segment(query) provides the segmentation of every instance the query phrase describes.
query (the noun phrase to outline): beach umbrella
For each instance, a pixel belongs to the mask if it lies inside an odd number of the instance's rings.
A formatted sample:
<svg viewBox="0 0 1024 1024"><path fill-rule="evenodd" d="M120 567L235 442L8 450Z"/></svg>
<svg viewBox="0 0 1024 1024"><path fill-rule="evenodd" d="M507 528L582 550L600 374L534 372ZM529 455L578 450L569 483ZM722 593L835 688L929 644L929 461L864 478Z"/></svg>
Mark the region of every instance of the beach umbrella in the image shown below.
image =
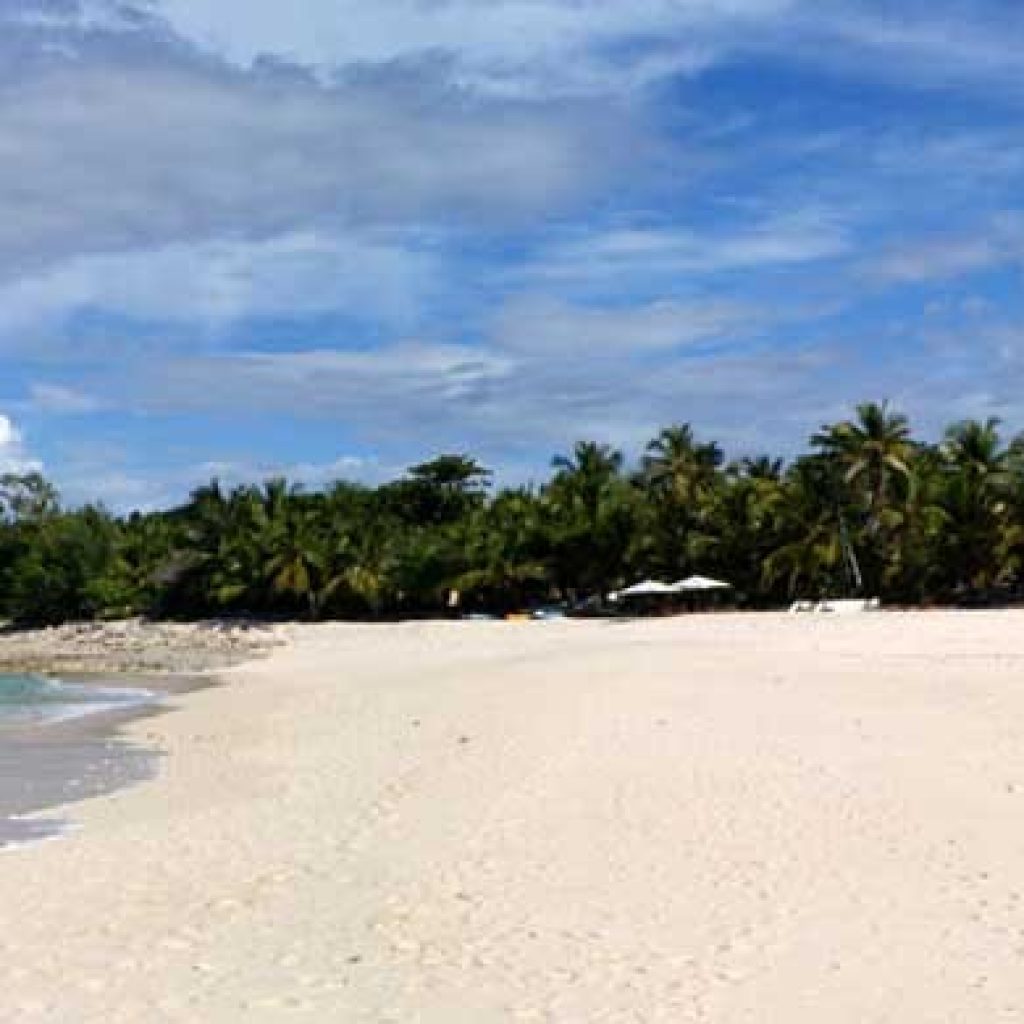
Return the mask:
<svg viewBox="0 0 1024 1024"><path fill-rule="evenodd" d="M673 584L671 588L672 592L697 592L730 589L732 584L699 575L693 575Z"/></svg>
<svg viewBox="0 0 1024 1024"><path fill-rule="evenodd" d="M676 593L675 589L670 585L648 579L617 592L616 599L635 597L660 596Z"/></svg>

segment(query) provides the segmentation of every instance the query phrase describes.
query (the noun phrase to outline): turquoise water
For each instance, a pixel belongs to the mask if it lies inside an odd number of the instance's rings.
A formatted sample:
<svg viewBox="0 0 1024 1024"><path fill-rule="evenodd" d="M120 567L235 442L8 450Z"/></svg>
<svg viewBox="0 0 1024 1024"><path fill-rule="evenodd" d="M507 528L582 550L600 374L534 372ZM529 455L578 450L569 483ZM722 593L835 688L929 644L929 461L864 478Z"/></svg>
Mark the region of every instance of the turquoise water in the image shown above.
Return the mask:
<svg viewBox="0 0 1024 1024"><path fill-rule="evenodd" d="M118 682L59 680L31 674L0 674L0 850L63 834L63 823L40 816L46 809L105 793L151 775L154 755L120 739L115 733L117 718L105 718L100 712L128 711L159 703L160 696L140 687L124 686ZM68 724L62 728L53 726L60 721Z"/></svg>
<svg viewBox="0 0 1024 1024"><path fill-rule="evenodd" d="M41 725L100 712L132 708L149 702L154 698L153 694L143 689L76 683L27 674L23 675L0 675L0 726Z"/></svg>

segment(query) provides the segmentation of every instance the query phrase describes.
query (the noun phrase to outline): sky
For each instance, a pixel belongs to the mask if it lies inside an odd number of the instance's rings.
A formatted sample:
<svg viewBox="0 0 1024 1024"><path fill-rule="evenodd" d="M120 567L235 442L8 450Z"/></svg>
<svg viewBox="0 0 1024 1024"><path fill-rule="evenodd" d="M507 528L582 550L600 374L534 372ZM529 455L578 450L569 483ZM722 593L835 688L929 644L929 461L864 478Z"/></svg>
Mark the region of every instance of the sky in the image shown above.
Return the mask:
<svg viewBox="0 0 1024 1024"><path fill-rule="evenodd" d="M1000 416L1008 435L1024 429L1024 5L1003 0L373 0L0 0L0 471L43 470L73 503L100 500L119 510L169 505L214 476L231 483L282 474L315 487L338 477L375 483L439 452L472 452L508 483L543 479L553 456L588 438L638 453L660 427L688 421L734 456L798 452L818 425L846 417L859 400L890 400L926 439L957 418Z"/></svg>

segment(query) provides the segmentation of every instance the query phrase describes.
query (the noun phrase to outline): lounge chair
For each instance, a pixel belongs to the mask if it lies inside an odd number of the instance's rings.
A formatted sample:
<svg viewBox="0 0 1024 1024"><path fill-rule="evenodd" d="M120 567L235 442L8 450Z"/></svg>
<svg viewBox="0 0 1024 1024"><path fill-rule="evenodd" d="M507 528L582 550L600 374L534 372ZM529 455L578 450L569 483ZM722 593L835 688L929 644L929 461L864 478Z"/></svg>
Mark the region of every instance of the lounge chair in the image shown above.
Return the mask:
<svg viewBox="0 0 1024 1024"><path fill-rule="evenodd" d="M870 599L855 599L825 600L818 603L815 610L819 612L838 614L851 614L877 610L880 608L880 601L877 597Z"/></svg>

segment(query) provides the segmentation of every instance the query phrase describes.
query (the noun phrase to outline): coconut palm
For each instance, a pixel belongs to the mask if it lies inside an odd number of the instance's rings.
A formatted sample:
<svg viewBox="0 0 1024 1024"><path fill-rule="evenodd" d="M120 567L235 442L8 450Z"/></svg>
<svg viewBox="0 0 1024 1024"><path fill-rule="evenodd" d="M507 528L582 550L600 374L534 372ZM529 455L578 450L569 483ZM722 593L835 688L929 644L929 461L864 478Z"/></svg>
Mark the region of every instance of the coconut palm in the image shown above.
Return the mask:
<svg viewBox="0 0 1024 1024"><path fill-rule="evenodd" d="M829 480L831 469L826 459L819 456L807 456L796 461L790 469L775 498L775 538L763 562L761 583L770 593L782 584L784 597L832 594L849 588L856 583L855 563L851 564L848 548L844 542L843 524L830 490Z"/></svg>
<svg viewBox="0 0 1024 1024"><path fill-rule="evenodd" d="M896 485L908 486L911 478L910 462L913 452L908 421L902 414L891 412L887 403L865 403L857 406L857 420L849 420L825 427L812 437L812 444L842 467L844 483L855 493L860 492L867 510L869 530L878 530L882 517L892 497Z"/></svg>
<svg viewBox="0 0 1024 1024"><path fill-rule="evenodd" d="M1007 542L1014 539L1009 535L1010 453L1003 446L998 432L999 420L991 418L983 422L974 420L962 421L948 428L940 452L946 463L947 481L943 503L946 515L944 546L946 556L956 569L955 587L960 591L984 589L998 582L1006 567L1003 562Z"/></svg>
<svg viewBox="0 0 1024 1024"><path fill-rule="evenodd" d="M576 444L571 456L556 456L552 464L556 474L541 494L547 512L546 521L553 553L550 563L556 588L570 595L602 591L621 579L633 539L635 491L621 474L623 455L606 445L585 441Z"/></svg>
<svg viewBox="0 0 1024 1024"><path fill-rule="evenodd" d="M667 427L648 443L637 482L646 493L651 511L651 566L668 575L680 575L696 564L707 565L714 561L720 538L711 523L715 492L722 482L720 470L724 456L718 445L712 442L698 442L690 424Z"/></svg>
<svg viewBox="0 0 1024 1024"><path fill-rule="evenodd" d="M718 445L712 442L698 443L690 424L683 424L664 429L648 445L642 463L642 475L648 486L656 493L669 496L676 502L682 505L702 499L712 491L717 481L717 472L723 461L723 454Z"/></svg>
<svg viewBox="0 0 1024 1024"><path fill-rule="evenodd" d="M571 456L560 455L553 458L552 467L557 471L548 489L548 496L563 507L572 507L581 513L590 524L596 523L602 500L621 471L623 460L622 454L606 445L588 441L576 443Z"/></svg>
<svg viewBox="0 0 1024 1024"><path fill-rule="evenodd" d="M500 493L489 506L478 511L468 523L464 542L468 568L455 579L452 587L473 601L504 609L520 606L532 597L542 597L548 588L549 574L546 558L547 545L543 504L531 490L521 488Z"/></svg>

